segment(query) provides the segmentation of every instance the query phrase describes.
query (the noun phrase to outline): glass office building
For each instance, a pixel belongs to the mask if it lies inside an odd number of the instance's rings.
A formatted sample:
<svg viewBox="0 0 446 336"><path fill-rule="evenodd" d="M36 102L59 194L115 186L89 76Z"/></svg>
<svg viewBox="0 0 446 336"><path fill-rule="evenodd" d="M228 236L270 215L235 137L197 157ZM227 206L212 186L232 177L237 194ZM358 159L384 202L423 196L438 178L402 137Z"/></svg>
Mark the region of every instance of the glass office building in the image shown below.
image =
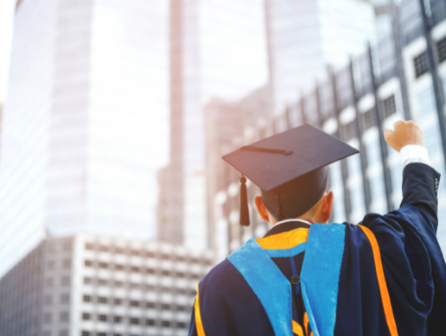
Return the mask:
<svg viewBox="0 0 446 336"><path fill-rule="evenodd" d="M358 223L367 212L374 212L382 214L399 207L401 200L402 170L400 155L385 144L382 129L392 127L395 121L401 119L412 119L419 124L424 134L424 146L428 149L432 166L445 176L445 153L446 135L444 131L444 89L446 82L446 16L445 3L441 1L431 1L431 16L426 15L431 28L427 32L423 27L423 17L417 1L401 1L399 9L399 25L392 35L372 45L367 52L353 58L347 66L326 72L327 80L314 87L312 91L291 104L273 119L250 130L252 124L247 124L237 135L231 134L232 144L216 141L208 149L213 152L217 150L223 155L245 144L305 123L313 125L359 149L361 153L330 166L330 187L335 196L332 221ZM232 168L222 162L214 162L216 174L210 178L221 180L219 189L214 191L208 207L214 209L214 225L224 232L225 241L220 241L218 247L220 257L233 251L251 236L261 237L269 227L257 215L253 199L260 192L254 184L249 185L249 193L252 223L250 227L240 227L238 223L239 205L239 174ZM446 252L446 183L444 177L440 184L438 195L439 203L439 228L437 233L442 249ZM234 115L241 114L237 104L220 103L213 111L216 119L219 114ZM211 132L218 132L221 138L225 139L224 129L220 133L214 126Z"/></svg>
<svg viewBox="0 0 446 336"><path fill-rule="evenodd" d="M1 143L0 178L0 275L10 268L45 237L45 229L54 235L67 235L79 232L146 238L155 238L155 230L157 190L156 173L168 160L169 29L168 25L169 7L165 0L142 2L89 0L85 1L33 1L23 0L17 2L12 50L9 88L3 112Z"/></svg>
<svg viewBox="0 0 446 336"><path fill-rule="evenodd" d="M205 139L205 106L214 95L230 101L238 100L251 91L267 83L267 67L264 7L263 0L240 1L236 0L171 0L171 96L171 153L169 166L159 172L160 191L158 212L159 216L158 226L159 240L183 243L194 248L203 248L208 246L211 233L207 228L206 193Z"/></svg>
<svg viewBox="0 0 446 336"><path fill-rule="evenodd" d="M308 1L304 0L266 0L266 23L268 39L268 48L270 71L270 84L274 113L279 114L285 108L287 104L296 101L302 93L312 89L317 81L325 78L327 65L340 66L348 62L349 56L365 51L367 41L375 38L375 16L372 4L366 1L348 0L331 1L327 0Z"/></svg>

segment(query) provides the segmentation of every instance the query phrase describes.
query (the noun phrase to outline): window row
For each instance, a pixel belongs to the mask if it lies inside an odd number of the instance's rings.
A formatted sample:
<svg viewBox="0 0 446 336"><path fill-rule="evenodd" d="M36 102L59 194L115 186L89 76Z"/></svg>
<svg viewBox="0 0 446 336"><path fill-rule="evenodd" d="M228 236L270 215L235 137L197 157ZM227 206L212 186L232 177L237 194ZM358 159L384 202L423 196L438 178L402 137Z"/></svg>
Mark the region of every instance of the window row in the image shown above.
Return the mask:
<svg viewBox="0 0 446 336"><path fill-rule="evenodd" d="M61 294L59 297L59 303L64 304L68 304L70 301L70 294L66 293L65 294ZM46 295L44 299L45 305L51 306L54 302L54 298L53 295Z"/></svg>
<svg viewBox="0 0 446 336"><path fill-rule="evenodd" d="M187 328L187 322L177 322L175 323L171 321L165 320L160 320L150 319L138 317L126 317L118 315L96 314L96 320L100 322L105 322L117 324L124 324L146 326L152 326L173 327L176 325L177 328ZM82 320L87 321L92 321L94 318L94 314L83 312L82 315Z"/></svg>
<svg viewBox="0 0 446 336"><path fill-rule="evenodd" d="M160 303L145 301L136 300L120 298L112 298L108 297L100 296L95 297L91 295L83 295L83 302L90 303L105 304L134 307L148 308L165 310L182 311L186 311L188 310L186 306L182 305L169 304L165 303Z"/></svg>
<svg viewBox="0 0 446 336"><path fill-rule="evenodd" d="M71 259L68 258L63 260L62 261L60 265L63 269L70 269L71 267ZM46 268L50 270L56 268L56 261L54 260L50 260L47 262L47 266Z"/></svg>
<svg viewBox="0 0 446 336"><path fill-rule="evenodd" d="M196 295L195 289L174 288L172 287L158 286L147 284L141 284L137 283L103 279L95 279L88 277L84 277L84 284L89 285L94 285L115 287L122 288L138 289L148 291L158 291L161 293L171 293L189 295Z"/></svg>
<svg viewBox="0 0 446 336"><path fill-rule="evenodd" d="M69 313L68 311L64 311L54 315L56 316L54 318L53 320L53 314L51 313L45 313L43 317L43 320L45 324L51 323L56 321L56 320L60 322L68 322L69 320Z"/></svg>
<svg viewBox="0 0 446 336"><path fill-rule="evenodd" d="M59 285L64 286L69 286L71 282L71 277L69 276L64 276L60 277ZM55 278L49 277L45 279L46 287L52 287L57 284L56 283Z"/></svg>
<svg viewBox="0 0 446 336"><path fill-rule="evenodd" d="M188 261L192 263L207 265L211 265L211 260L193 257L189 257L178 255L171 255L164 253L156 254L156 252L139 249L125 248L113 246L101 245L102 244L85 243L85 250L107 252L118 254L134 256L140 256L148 258L159 258L163 260Z"/></svg>
<svg viewBox="0 0 446 336"><path fill-rule="evenodd" d="M154 275L157 273L155 269L151 268L134 266L119 264L103 262L96 262L86 259L84 263L85 267L95 267L106 270L123 271L134 273ZM193 279L199 280L205 275L194 273L187 273L179 271L160 270L160 276L174 276L178 278L184 278L189 277Z"/></svg>

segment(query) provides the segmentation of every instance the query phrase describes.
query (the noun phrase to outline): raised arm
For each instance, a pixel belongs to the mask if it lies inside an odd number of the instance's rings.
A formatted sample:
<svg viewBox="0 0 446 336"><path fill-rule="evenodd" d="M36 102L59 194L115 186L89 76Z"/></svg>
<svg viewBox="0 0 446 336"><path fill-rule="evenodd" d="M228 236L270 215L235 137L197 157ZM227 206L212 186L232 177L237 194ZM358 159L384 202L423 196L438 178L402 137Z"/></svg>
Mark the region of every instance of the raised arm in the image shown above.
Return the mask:
<svg viewBox="0 0 446 336"><path fill-rule="evenodd" d="M403 198L401 207L407 204L414 206L428 216L436 232L438 226L437 211L437 193L439 184L440 174L429 166L429 160L427 150L423 147L423 134L419 127L411 121L401 121L394 123L394 131L388 130L383 131L387 143L394 149L402 154L403 168Z"/></svg>

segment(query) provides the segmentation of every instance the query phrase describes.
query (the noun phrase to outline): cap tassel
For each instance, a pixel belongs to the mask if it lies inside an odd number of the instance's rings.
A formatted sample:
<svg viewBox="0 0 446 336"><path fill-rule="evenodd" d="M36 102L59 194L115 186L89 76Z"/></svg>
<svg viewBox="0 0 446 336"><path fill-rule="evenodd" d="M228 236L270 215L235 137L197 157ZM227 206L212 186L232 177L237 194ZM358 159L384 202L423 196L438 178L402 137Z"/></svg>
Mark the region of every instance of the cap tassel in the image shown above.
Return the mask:
<svg viewBox="0 0 446 336"><path fill-rule="evenodd" d="M249 210L248 203L247 189L246 182L247 181L245 177L243 175L240 179L241 184L240 189L240 225L245 226L249 226L250 224Z"/></svg>

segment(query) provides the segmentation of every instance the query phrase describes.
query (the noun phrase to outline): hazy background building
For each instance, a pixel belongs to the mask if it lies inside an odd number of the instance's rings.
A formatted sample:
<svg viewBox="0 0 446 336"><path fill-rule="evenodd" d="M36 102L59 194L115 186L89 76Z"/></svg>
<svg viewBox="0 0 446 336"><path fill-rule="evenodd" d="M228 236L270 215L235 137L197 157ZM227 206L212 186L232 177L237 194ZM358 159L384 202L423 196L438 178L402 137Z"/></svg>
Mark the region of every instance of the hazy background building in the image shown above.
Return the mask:
<svg viewBox="0 0 446 336"><path fill-rule="evenodd" d="M279 113L285 108L286 104L297 100L301 93L312 89L317 81L325 78L327 65L340 66L347 63L350 55L356 55L365 50L367 41L375 40L375 24L374 7L370 2L359 0L319 0L315 1L297 0L267 0L266 5L268 45L271 93L273 101L274 112Z"/></svg>
<svg viewBox="0 0 446 336"><path fill-rule="evenodd" d="M391 35L373 44L369 50L360 55L354 56L348 65L330 71L326 69L325 80L285 108L273 119L262 125L254 126L248 122L242 127L233 127L227 134L226 142L208 142L208 156L219 150L226 153L268 135L307 123L319 128L359 149L361 153L330 166L330 188L335 194L332 221L358 223L367 212L374 212L382 214L399 207L401 200L402 169L400 155L384 143L383 128L392 128L394 121L401 119L412 119L419 124L424 134L424 146L428 149L432 166L444 176L446 134L444 130L444 89L446 81L446 4L441 1L431 1L430 31L423 28L423 19L418 0L407 0L400 3L396 31L390 31ZM250 203L252 226L243 228L238 225L239 211L239 172L222 162L210 161L209 166L214 165L211 187L216 185L221 188L211 189L208 206L214 212L213 225L224 234L225 240L216 240L220 258L226 256L252 236L261 237L268 228L256 213L253 199L259 192L258 187L248 183L248 194ZM446 205L445 182L443 178L438 192L439 204L439 228L437 233L442 249L446 252ZM243 108L220 102L218 106L209 111L217 116L221 112L233 108L232 115L247 115ZM210 137L221 128L217 123L207 129Z"/></svg>
<svg viewBox="0 0 446 336"><path fill-rule="evenodd" d="M67 235L80 231L131 237L155 238L155 230L157 190L156 171L167 162L169 143L168 135L169 49L168 28L169 6L164 0L146 2L76 1L51 0L43 2L19 1L16 10L8 92L3 112L0 161L0 274L12 266L43 238L45 229L56 235Z"/></svg>
<svg viewBox="0 0 446 336"><path fill-rule="evenodd" d="M187 335L191 309L196 293L195 288L197 283L210 268L212 257L209 251L198 253L175 245L154 242L144 243L139 240L114 239L88 235L77 235L72 237L62 238L48 238L43 241L0 280L0 335L5 336L20 336L31 335L56 336L154 335Z"/></svg>
<svg viewBox="0 0 446 336"><path fill-rule="evenodd" d="M196 248L202 248L209 245L209 231L207 227L206 196L205 135L205 105L215 96L231 101L237 100L256 88L265 84L267 80L267 61L264 8L263 0L240 1L236 0L212 0L208 1L190 0L171 0L171 7L171 89L171 129L172 143L170 165L160 173L160 181L166 190L161 192L160 197L161 203L159 227L160 239L177 242L182 239L186 245Z"/></svg>

